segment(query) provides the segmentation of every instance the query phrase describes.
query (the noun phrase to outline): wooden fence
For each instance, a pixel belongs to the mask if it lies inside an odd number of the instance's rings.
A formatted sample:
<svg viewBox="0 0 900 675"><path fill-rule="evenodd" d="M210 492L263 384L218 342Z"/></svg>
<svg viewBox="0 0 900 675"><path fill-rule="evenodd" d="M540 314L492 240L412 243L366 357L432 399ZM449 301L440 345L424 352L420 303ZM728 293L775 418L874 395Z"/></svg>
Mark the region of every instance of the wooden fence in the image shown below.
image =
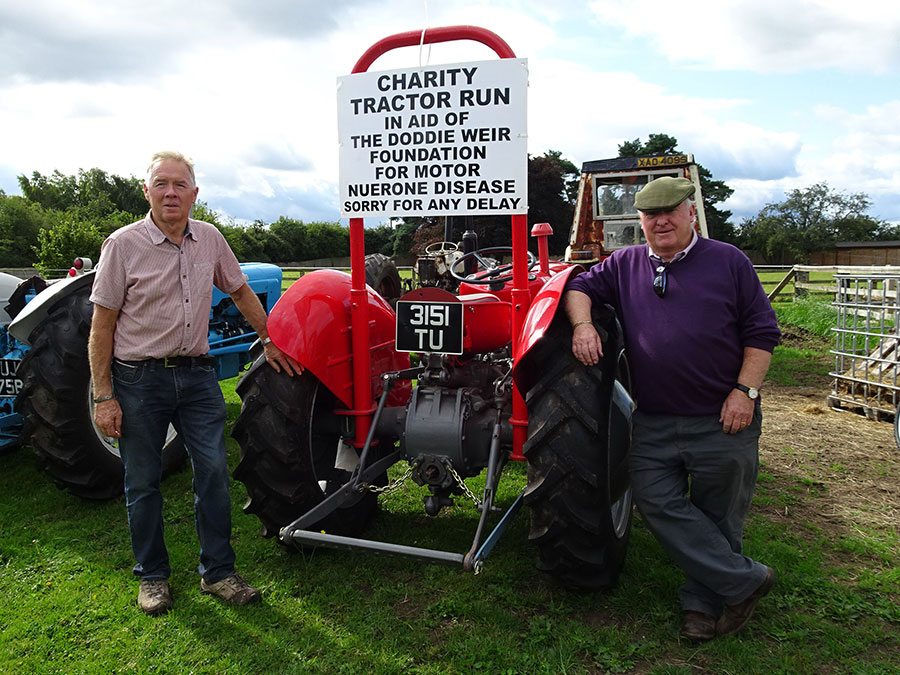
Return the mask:
<svg viewBox="0 0 900 675"><path fill-rule="evenodd" d="M838 289L833 277L843 268L832 266L813 266L805 265L783 266L770 266L760 265L755 267L770 301L786 300L792 297L816 297L822 299L828 297L833 298ZM781 277L773 282L772 276Z"/></svg>

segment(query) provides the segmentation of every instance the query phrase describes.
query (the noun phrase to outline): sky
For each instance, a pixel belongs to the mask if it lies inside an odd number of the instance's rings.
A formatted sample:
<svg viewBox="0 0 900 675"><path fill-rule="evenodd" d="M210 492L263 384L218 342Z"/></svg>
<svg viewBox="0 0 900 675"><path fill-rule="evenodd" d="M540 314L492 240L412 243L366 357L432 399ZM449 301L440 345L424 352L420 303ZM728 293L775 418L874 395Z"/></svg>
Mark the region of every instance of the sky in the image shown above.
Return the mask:
<svg viewBox="0 0 900 675"><path fill-rule="evenodd" d="M0 0L0 190L20 195L16 176L97 168L120 175L142 177L153 151L177 148L195 159L200 196L211 208L238 222L273 222L283 215L309 222L339 220L336 85L368 47L389 34L464 23L493 30L528 64L528 153L537 156L554 149L576 164L617 156L620 142L665 132L735 192L720 208L731 209L735 225L792 190L824 181L839 192L868 194L873 217L900 224L900 3L877 0L699 0L695 1L545 0L167 0ZM495 59L485 46L467 41L391 51L375 61L370 71Z"/></svg>

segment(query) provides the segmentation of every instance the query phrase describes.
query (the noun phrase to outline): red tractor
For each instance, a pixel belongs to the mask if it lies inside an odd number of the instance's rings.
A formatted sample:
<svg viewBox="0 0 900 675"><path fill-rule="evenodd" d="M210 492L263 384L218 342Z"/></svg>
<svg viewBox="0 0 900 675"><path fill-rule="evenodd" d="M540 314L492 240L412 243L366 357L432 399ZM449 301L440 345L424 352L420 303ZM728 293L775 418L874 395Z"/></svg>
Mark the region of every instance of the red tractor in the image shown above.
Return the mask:
<svg viewBox="0 0 900 675"><path fill-rule="evenodd" d="M392 306L365 283L363 219L350 218L352 274L324 269L305 275L288 289L270 313L267 330L275 344L306 367L302 375L293 377L273 371L259 356L237 387L244 404L232 433L241 446L241 460L234 473L250 494L245 510L261 519L262 535L305 546L351 547L457 564L476 572L523 502L531 511L530 539L538 549L538 566L569 588L596 589L613 585L623 565L631 524L632 504L627 465L633 404L620 327L611 309L599 308L592 318L604 341L604 360L593 368L581 365L571 353L571 327L559 304L567 279L582 268L548 261L546 224L535 225L539 256L527 251L527 216L512 215L512 248L471 250L456 258L449 270L459 284L458 295L434 286L412 290ZM388 467L405 461L404 475L428 489L423 508L434 516L457 495L472 494L463 481L486 470L480 517L470 550L460 554L363 539L377 504L377 487L386 485ZM398 34L378 42L361 57L353 72L364 72L379 54L398 47L463 39L480 41L505 59L515 55L496 34L467 25ZM503 468L508 460L528 461L527 486L487 535L487 526ZM412 366L410 351L420 356Z"/></svg>

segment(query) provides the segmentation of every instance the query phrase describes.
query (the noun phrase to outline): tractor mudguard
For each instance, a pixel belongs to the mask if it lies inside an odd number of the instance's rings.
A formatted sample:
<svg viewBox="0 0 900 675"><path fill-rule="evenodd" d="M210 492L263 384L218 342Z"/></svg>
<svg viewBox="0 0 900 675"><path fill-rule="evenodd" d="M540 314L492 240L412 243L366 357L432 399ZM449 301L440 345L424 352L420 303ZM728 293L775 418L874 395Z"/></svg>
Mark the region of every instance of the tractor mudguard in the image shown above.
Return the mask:
<svg viewBox="0 0 900 675"><path fill-rule="evenodd" d="M318 270L304 275L285 292L270 313L267 325L269 335L276 345L308 370L349 409L353 407L352 347L351 342L351 278L349 274L333 270ZM409 355L394 350L395 330L395 313L388 303L370 287L366 287L369 309L372 392L374 398L381 391L381 373L410 368ZM405 403L408 396L408 383L400 382L388 399L388 405L399 405Z"/></svg>
<svg viewBox="0 0 900 675"><path fill-rule="evenodd" d="M560 305L561 299L568 281L571 277L583 271L581 266L566 266L556 269L554 275L534 296L526 317L522 332L521 348L514 370L514 379L518 382L516 371L519 365L532 347L541 339L550 325Z"/></svg>
<svg viewBox="0 0 900 675"><path fill-rule="evenodd" d="M90 271L69 277L50 283L46 289L36 295L18 314L8 327L8 331L14 338L31 346L30 337L33 330L46 319L52 307L62 299L71 295L83 287L92 285L93 281L94 271Z"/></svg>

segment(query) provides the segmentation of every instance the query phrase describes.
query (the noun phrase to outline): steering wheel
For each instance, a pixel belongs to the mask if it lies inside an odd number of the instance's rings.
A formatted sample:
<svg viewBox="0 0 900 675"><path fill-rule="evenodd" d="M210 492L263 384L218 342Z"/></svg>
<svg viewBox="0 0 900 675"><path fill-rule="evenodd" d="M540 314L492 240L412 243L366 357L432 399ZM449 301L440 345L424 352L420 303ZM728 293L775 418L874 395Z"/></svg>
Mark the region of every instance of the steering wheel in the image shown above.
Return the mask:
<svg viewBox="0 0 900 675"><path fill-rule="evenodd" d="M455 252L459 249L456 243L445 241L440 242L436 242L426 246L425 253L429 255L443 255L449 253Z"/></svg>
<svg viewBox="0 0 900 675"><path fill-rule="evenodd" d="M450 274L456 281L479 285L488 285L501 284L511 280L514 275L508 274L513 268L513 264L498 264L496 260L485 257L489 254L497 254L508 255L513 253L512 247L488 247L467 253L458 258L450 267ZM467 261L475 258L484 270L467 277L461 274ZM538 259L531 251L527 251L528 257L528 271L537 263Z"/></svg>

